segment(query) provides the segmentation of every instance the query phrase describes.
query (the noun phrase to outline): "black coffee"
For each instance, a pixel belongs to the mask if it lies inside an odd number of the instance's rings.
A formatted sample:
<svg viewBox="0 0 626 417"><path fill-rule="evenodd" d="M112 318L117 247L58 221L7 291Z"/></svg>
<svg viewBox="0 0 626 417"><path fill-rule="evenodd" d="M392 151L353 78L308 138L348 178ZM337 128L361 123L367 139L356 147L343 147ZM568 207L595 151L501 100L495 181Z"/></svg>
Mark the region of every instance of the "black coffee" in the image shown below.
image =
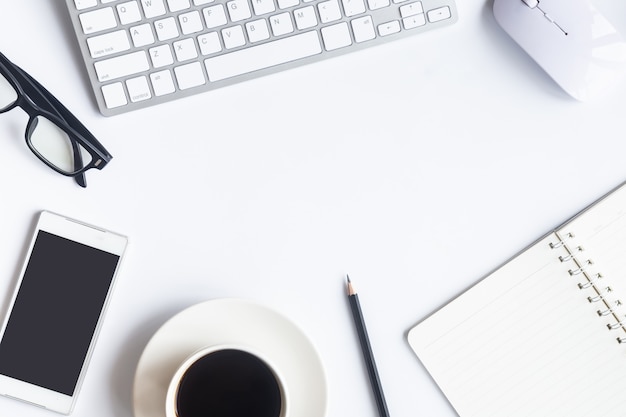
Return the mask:
<svg viewBox="0 0 626 417"><path fill-rule="evenodd" d="M210 353L194 362L183 376L178 388L176 404L178 417L280 417L282 404L280 388L276 378L268 366L261 360L252 354L234 349L227 349Z"/></svg>

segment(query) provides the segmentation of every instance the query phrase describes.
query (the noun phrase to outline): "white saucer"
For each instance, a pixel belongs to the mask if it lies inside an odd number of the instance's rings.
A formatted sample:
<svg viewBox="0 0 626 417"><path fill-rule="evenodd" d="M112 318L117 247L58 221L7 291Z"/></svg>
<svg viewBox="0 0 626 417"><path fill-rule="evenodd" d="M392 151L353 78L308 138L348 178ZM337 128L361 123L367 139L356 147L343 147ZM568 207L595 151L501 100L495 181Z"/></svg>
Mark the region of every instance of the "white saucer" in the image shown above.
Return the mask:
<svg viewBox="0 0 626 417"><path fill-rule="evenodd" d="M218 344L244 344L262 353L279 369L289 393L289 416L306 417L323 417L326 411L327 389L322 363L314 347L304 333L287 318L268 308L240 299L216 299L191 306L168 320L154 335L145 347L137 366L133 390L134 417L165 417L165 397L170 380L180 364L195 351L203 347Z"/></svg>

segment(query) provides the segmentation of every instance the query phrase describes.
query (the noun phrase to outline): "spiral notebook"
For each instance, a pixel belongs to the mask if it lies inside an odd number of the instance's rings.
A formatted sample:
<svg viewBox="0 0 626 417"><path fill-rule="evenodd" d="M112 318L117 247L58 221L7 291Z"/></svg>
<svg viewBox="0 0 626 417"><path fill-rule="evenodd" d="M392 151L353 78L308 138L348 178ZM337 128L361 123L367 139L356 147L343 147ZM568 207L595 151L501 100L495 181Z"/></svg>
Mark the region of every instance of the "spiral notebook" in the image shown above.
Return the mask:
<svg viewBox="0 0 626 417"><path fill-rule="evenodd" d="M521 252L468 290L410 329L408 335L409 344L460 417L514 417L581 416L622 417L626 415L626 306L620 300L626 301L626 182Z"/></svg>

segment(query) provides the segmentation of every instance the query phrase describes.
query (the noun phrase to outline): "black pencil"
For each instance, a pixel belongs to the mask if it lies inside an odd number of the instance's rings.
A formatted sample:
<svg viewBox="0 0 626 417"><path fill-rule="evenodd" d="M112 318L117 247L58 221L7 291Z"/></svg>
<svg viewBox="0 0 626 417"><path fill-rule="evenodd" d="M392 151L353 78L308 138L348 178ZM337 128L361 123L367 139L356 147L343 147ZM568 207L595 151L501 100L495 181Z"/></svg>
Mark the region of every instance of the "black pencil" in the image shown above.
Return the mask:
<svg viewBox="0 0 626 417"><path fill-rule="evenodd" d="M349 276L347 276L348 297L363 354L367 368L371 385L376 401L380 417L389 417L388 411L384 395L373 354L357 294L350 280Z"/></svg>

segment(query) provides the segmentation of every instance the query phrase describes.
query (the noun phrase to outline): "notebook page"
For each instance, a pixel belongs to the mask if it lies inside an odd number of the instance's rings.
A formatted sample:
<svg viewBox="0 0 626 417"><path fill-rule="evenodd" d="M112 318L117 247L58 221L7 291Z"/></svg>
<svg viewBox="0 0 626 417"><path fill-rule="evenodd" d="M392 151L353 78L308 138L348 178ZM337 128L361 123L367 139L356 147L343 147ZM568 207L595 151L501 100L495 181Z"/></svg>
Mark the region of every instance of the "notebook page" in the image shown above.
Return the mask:
<svg viewBox="0 0 626 417"><path fill-rule="evenodd" d="M585 416L622 417L626 408L626 345L617 343L614 332L610 332L577 284L581 275L570 275L571 265L558 259L569 254L564 248L550 249L550 243L559 242L555 234L550 234L409 331L409 343L461 417L482 417ZM583 246L584 252L597 258L589 267L589 274L606 259L611 273L626 273L626 265L617 255L620 251L616 246L621 243L621 259L626 257L626 219L624 215L626 192L622 189L619 196L604 200L566 226L568 230L578 226L582 230L574 232L577 240L587 237L591 240Z"/></svg>

